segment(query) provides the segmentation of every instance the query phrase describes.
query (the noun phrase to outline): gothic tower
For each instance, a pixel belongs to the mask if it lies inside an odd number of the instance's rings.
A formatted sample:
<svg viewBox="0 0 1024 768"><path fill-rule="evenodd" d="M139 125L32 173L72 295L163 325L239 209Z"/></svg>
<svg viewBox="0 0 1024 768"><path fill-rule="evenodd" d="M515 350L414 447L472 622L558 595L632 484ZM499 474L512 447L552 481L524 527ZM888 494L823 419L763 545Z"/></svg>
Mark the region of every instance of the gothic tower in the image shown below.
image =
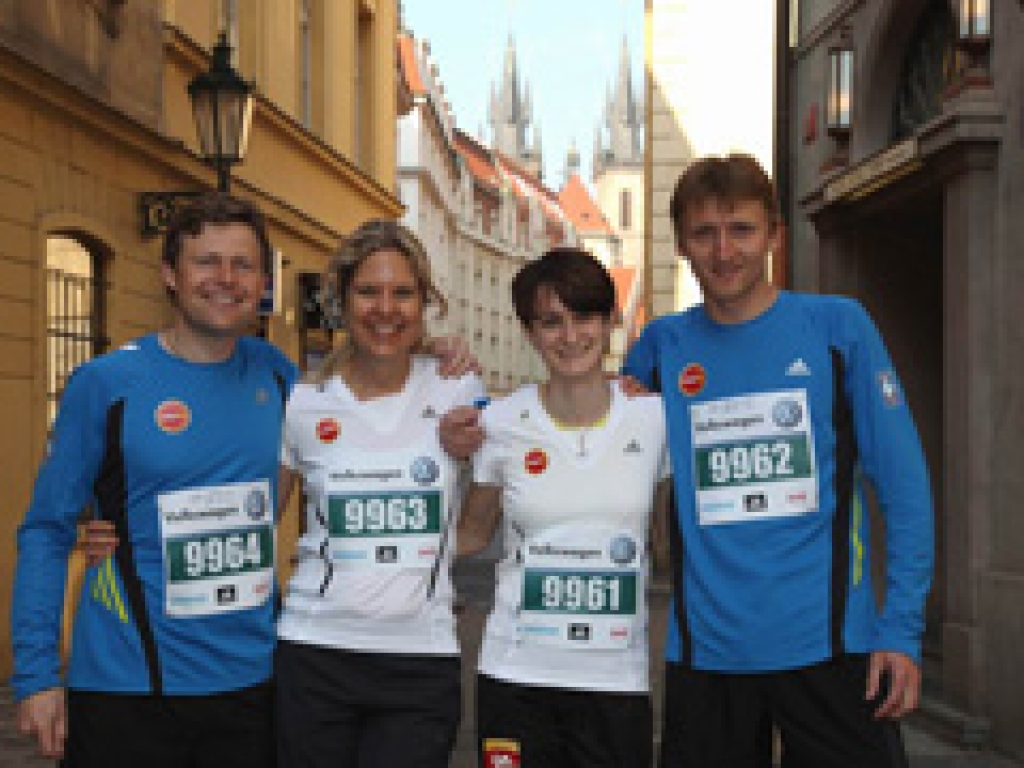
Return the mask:
<svg viewBox="0 0 1024 768"><path fill-rule="evenodd" d="M528 83L520 83L514 39L510 35L506 51L503 73L497 88L492 84L489 111L489 121L492 133L492 146L502 154L520 164L537 177L541 178L542 160L541 138L539 124L532 126L532 138L530 129L533 119L532 101Z"/></svg>
<svg viewBox="0 0 1024 768"><path fill-rule="evenodd" d="M622 259L625 266L643 266L645 212L644 189L644 106L642 92L638 95L634 88L628 44L624 36L621 52L620 64L615 83L608 93L603 124L598 124L595 133L593 161L593 179L597 194L597 203L607 220L616 228L622 239Z"/></svg>

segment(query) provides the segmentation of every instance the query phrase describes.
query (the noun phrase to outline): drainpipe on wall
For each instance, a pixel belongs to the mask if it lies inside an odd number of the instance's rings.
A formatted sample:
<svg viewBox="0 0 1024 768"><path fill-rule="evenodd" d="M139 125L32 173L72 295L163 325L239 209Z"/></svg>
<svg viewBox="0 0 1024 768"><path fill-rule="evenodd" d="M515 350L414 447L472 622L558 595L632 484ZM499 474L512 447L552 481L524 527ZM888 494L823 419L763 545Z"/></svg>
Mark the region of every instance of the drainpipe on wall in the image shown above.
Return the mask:
<svg viewBox="0 0 1024 768"><path fill-rule="evenodd" d="M776 0L775 61L775 109L773 169L782 218L788 235L783 240L785 271L784 280L786 288L793 288L792 234L792 210L790 140L791 130L791 119L790 27L790 0Z"/></svg>

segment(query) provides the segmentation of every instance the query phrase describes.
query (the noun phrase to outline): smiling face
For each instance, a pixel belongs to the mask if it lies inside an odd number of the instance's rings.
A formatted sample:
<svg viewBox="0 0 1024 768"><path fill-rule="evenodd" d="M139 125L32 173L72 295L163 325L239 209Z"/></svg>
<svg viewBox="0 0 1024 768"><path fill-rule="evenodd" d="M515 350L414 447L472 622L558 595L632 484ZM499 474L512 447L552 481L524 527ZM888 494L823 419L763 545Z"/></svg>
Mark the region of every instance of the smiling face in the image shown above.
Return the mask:
<svg viewBox="0 0 1024 768"><path fill-rule="evenodd" d="M397 249L374 251L357 266L345 294L343 310L351 345L355 352L377 358L406 357L410 355L423 336L425 300L422 289L406 256Z"/></svg>
<svg viewBox="0 0 1024 768"><path fill-rule="evenodd" d="M219 341L239 336L254 323L266 280L259 240L248 225L240 223L205 224L196 236L183 236L180 253L173 266L165 262L162 266L163 281L172 295L178 317L178 326L199 341Z"/></svg>
<svg viewBox="0 0 1024 768"><path fill-rule="evenodd" d="M740 322L751 319L770 307L777 291L768 280L766 270L767 256L779 246L779 227L761 202L754 200L739 200L732 204L711 197L688 205L678 231L678 245L681 256L688 259L703 292L705 307L712 318L721 322Z"/></svg>
<svg viewBox="0 0 1024 768"><path fill-rule="evenodd" d="M527 328L527 336L541 357L552 379L578 378L593 375L602 375L603 358L609 346L614 320L613 315L596 312L580 313L567 308L552 287L541 284L537 289L533 306L533 316Z"/></svg>

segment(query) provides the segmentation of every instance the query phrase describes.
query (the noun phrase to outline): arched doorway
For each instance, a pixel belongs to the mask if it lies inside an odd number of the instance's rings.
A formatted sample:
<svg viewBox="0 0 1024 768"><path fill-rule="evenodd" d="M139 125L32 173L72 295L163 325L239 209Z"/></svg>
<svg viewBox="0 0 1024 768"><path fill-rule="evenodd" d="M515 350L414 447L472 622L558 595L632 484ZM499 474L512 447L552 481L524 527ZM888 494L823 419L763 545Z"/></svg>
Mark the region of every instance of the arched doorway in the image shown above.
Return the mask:
<svg viewBox="0 0 1024 768"><path fill-rule="evenodd" d="M106 285L104 277L108 253L97 240L72 232L54 232L46 238L46 380L48 424L52 424L68 378L76 367L106 350L109 345L106 329Z"/></svg>

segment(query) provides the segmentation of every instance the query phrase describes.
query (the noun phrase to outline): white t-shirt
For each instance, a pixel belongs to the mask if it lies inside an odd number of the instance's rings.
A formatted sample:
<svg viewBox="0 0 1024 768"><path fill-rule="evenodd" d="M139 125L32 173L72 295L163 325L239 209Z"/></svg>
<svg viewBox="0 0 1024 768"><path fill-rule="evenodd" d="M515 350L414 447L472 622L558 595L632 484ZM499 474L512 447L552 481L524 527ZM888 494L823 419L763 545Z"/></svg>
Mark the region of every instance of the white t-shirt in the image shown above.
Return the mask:
<svg viewBox="0 0 1024 768"><path fill-rule="evenodd" d="M607 692L645 692L649 690L646 594L649 523L656 483L669 474L662 403L659 397L626 398L615 383L610 411L603 424L583 430L559 428L545 411L535 385L527 386L484 409L485 444L474 459L474 479L477 483L501 486L506 550L499 566L494 608L488 619L478 669L488 676L515 683Z"/></svg>
<svg viewBox="0 0 1024 768"><path fill-rule="evenodd" d="M455 523L462 496L456 464L444 452L438 440L438 420L448 409L470 404L485 391L475 375L456 380L441 379L434 358L415 357L407 384L399 394L359 402L339 376L320 386L303 382L295 386L286 408L282 463L302 473L306 495L306 533L300 538L297 550L299 559L288 588L277 630L282 639L328 647L369 652L452 655L458 653L452 610L451 554L455 549Z"/></svg>

